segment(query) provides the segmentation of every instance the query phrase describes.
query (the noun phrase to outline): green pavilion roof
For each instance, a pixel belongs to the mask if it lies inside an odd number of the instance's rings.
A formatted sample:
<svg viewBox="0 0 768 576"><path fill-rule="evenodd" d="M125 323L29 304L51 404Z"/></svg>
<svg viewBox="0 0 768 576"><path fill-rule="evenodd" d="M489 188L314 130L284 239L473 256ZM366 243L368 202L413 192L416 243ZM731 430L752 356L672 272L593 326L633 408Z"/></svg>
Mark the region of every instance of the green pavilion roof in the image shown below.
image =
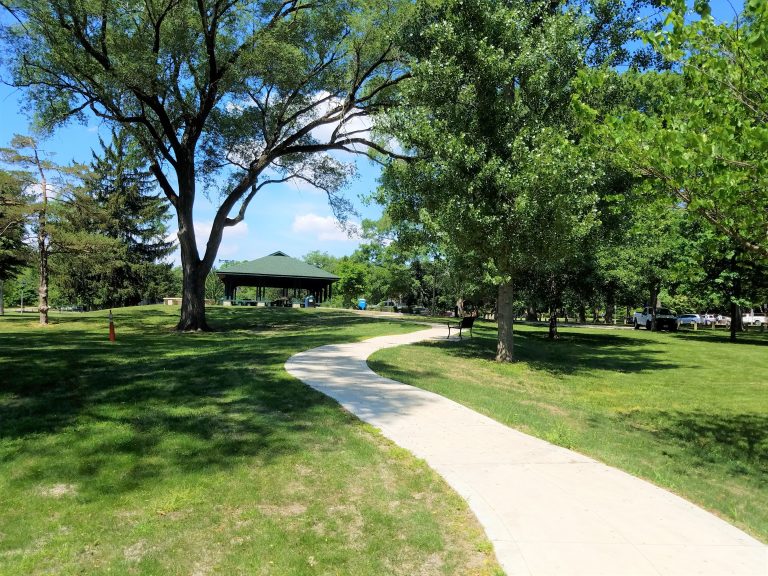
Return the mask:
<svg viewBox="0 0 768 576"><path fill-rule="evenodd" d="M339 279L339 277L317 267L289 256L281 251L277 251L265 257L224 268L218 271L218 275L238 275L305 278L330 280L334 281Z"/></svg>

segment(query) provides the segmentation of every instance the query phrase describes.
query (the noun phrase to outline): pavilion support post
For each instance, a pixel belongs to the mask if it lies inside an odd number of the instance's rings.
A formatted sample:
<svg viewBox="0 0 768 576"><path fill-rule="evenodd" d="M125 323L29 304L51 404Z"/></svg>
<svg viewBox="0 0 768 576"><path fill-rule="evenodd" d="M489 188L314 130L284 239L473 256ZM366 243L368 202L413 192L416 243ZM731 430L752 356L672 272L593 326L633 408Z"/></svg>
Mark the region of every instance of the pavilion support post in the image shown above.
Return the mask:
<svg viewBox="0 0 768 576"><path fill-rule="evenodd" d="M328 287L328 297L331 298L332 296L332 284L329 284Z"/></svg>

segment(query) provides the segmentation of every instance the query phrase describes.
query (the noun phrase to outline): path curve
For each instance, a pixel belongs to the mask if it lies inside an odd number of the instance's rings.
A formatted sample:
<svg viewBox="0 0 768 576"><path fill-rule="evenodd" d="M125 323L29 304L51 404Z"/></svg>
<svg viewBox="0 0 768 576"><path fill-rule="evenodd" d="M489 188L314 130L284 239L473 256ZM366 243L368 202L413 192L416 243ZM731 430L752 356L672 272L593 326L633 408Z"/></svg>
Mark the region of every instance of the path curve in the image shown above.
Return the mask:
<svg viewBox="0 0 768 576"><path fill-rule="evenodd" d="M672 493L585 456L516 431L442 396L379 376L369 369L365 360L379 349L446 336L445 327L436 328L403 335L377 337L358 343L324 346L296 354L285 363L286 370L309 386L333 398L354 415L380 429L382 434L426 461L468 502L493 544L499 561L508 575L552 576L693 575L768 575L768 547L724 521Z"/></svg>

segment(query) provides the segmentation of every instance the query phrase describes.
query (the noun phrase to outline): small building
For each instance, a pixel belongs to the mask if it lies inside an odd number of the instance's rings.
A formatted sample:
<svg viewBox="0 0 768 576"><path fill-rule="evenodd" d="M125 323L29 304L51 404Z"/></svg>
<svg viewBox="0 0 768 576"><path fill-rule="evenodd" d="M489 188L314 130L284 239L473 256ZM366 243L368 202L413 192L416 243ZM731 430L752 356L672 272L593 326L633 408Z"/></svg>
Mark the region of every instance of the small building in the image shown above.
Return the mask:
<svg viewBox="0 0 768 576"><path fill-rule="evenodd" d="M216 272L225 287L225 302L235 301L238 287L257 287L257 299L264 300L266 287L282 289L283 297L289 297L291 291L294 298L308 294L312 295L316 304L328 299L332 296L332 284L340 279L339 277L317 267L289 256L280 250L262 258L236 265Z"/></svg>

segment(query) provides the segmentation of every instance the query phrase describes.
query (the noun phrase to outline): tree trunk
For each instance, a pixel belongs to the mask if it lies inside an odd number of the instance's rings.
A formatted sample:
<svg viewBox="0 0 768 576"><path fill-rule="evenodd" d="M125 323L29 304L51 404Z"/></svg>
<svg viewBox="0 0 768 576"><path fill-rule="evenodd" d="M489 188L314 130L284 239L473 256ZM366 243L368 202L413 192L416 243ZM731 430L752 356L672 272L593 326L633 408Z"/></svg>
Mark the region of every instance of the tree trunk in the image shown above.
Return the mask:
<svg viewBox="0 0 768 576"><path fill-rule="evenodd" d="M48 301L48 281L49 277L48 256L47 209L47 182L43 176L42 183L42 207L39 213L38 230L39 272L38 295L38 301L39 321L41 325L47 325L49 322L48 312L49 308Z"/></svg>
<svg viewBox="0 0 768 576"><path fill-rule="evenodd" d="M179 228L178 234L181 256L183 279L181 313L177 331L211 331L206 321L205 300L205 280L212 266L213 257L208 257L201 261L197 248L192 207L194 200L194 172L191 167L186 171L179 171L180 174L188 172L186 179L179 175L179 188L188 187L192 191L185 194L180 193L177 208L177 220ZM215 221L207 245L206 255L215 254L220 244L223 233L223 225L219 226Z"/></svg>
<svg viewBox="0 0 768 576"><path fill-rule="evenodd" d="M559 337L557 330L557 313L555 308L550 309L549 328L549 335L548 333L550 339L558 339Z"/></svg>
<svg viewBox="0 0 768 576"><path fill-rule="evenodd" d="M657 301L658 297L658 292L659 290L656 284L652 284L650 290L650 298L652 314L652 319L651 330L656 332L656 310L658 305Z"/></svg>
<svg viewBox="0 0 768 576"><path fill-rule="evenodd" d="M499 362L514 362L513 347L513 283L510 281L499 285L498 290L497 315L498 339L496 360Z"/></svg>
<svg viewBox="0 0 768 576"><path fill-rule="evenodd" d="M616 306L614 296L611 290L607 296L606 308L605 317L605 323L612 325L615 323L615 318L614 318Z"/></svg>
<svg viewBox="0 0 768 576"><path fill-rule="evenodd" d="M737 338L737 332L743 331L743 325L740 306L735 302L732 301L730 305L731 324L730 325L730 342L736 342Z"/></svg>
<svg viewBox="0 0 768 576"><path fill-rule="evenodd" d="M526 321L538 321L538 314L534 305L529 305L527 310L526 317Z"/></svg>
<svg viewBox="0 0 768 576"><path fill-rule="evenodd" d="M583 303L580 303L578 309L578 322L582 324L586 324L586 309Z"/></svg>
<svg viewBox="0 0 768 576"><path fill-rule="evenodd" d="M0 281L0 316L4 316L4 282L1 278Z"/></svg>

